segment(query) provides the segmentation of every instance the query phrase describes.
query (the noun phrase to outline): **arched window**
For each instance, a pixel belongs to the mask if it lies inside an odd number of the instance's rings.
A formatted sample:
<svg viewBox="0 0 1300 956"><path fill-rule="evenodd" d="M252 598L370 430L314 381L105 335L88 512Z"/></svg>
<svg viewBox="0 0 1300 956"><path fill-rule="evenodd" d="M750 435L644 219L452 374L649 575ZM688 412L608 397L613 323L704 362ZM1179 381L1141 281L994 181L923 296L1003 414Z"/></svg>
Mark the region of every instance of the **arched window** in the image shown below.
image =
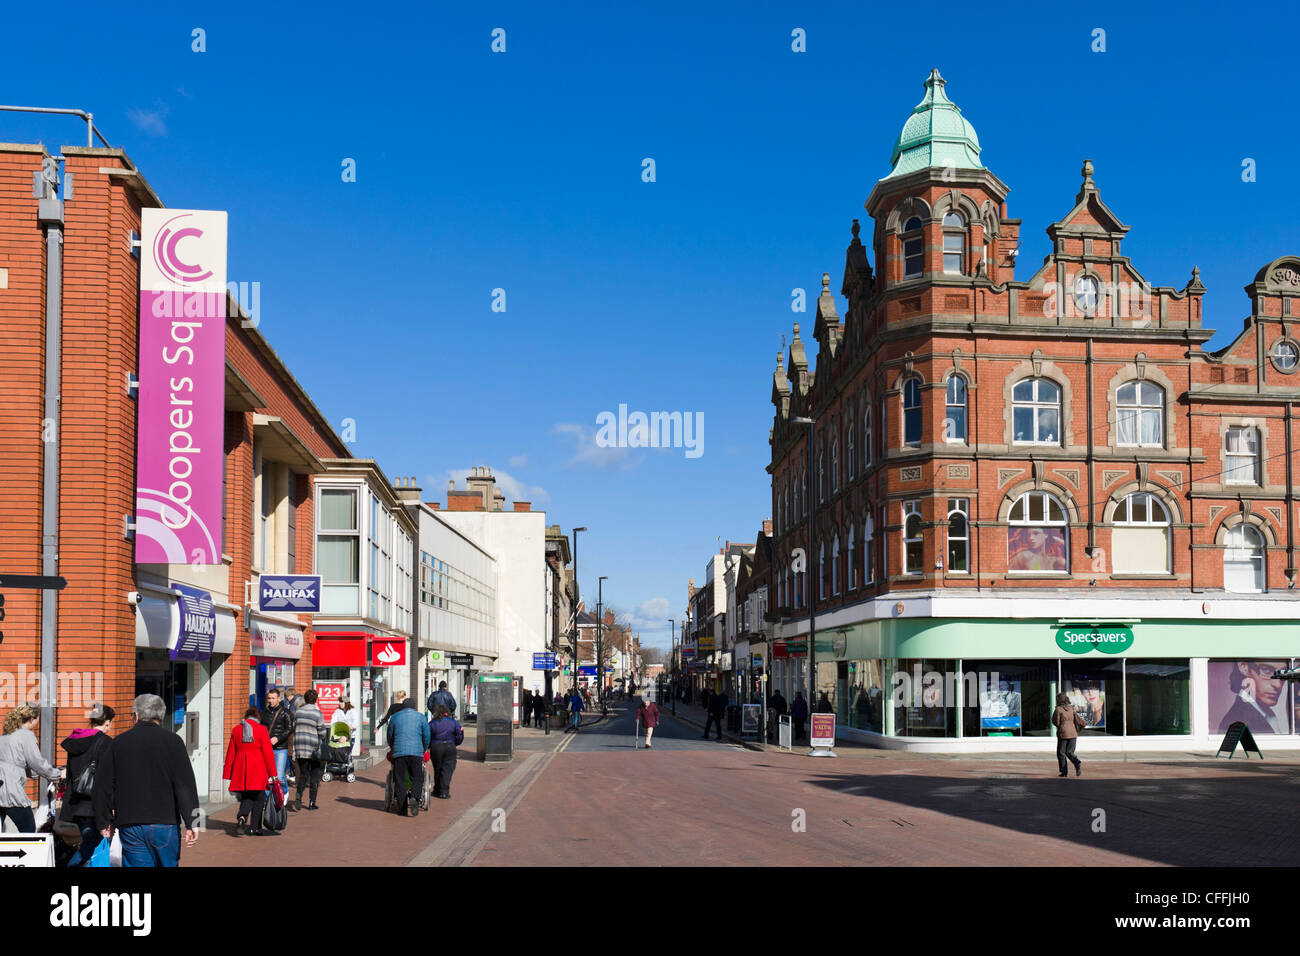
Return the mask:
<svg viewBox="0 0 1300 956"><path fill-rule="evenodd" d="M1069 542L1066 512L1060 502L1050 493L1032 490L1020 496L1012 506L1008 515L1008 571L1013 572L1064 572L1069 570Z"/></svg>
<svg viewBox="0 0 1300 956"><path fill-rule="evenodd" d="M963 498L953 498L948 500L948 573L965 574L970 572L970 548L968 515L969 499Z"/></svg>
<svg viewBox="0 0 1300 956"><path fill-rule="evenodd" d="M1133 381L1120 386L1116 393L1117 416L1116 421L1116 443L1121 446L1163 447L1164 404L1165 394L1161 387L1146 381Z"/></svg>
<svg viewBox="0 0 1300 956"><path fill-rule="evenodd" d="M945 274L965 274L966 235L966 221L960 213L950 212L943 217L943 270Z"/></svg>
<svg viewBox="0 0 1300 956"><path fill-rule="evenodd" d="M923 570L923 554L922 521L919 501L908 501L903 503L903 574L921 574Z"/></svg>
<svg viewBox="0 0 1300 956"><path fill-rule="evenodd" d="M922 276L924 263L924 238L922 232L923 223L920 217L914 216L908 219L904 225L902 238L904 262L904 279L916 278Z"/></svg>
<svg viewBox="0 0 1300 956"><path fill-rule="evenodd" d="M832 440L831 457L831 489L833 493L838 491L839 483L839 444L838 437Z"/></svg>
<svg viewBox="0 0 1300 956"><path fill-rule="evenodd" d="M863 413L863 449L864 473L871 464L873 460L872 406L869 400L864 404Z"/></svg>
<svg viewBox="0 0 1300 956"><path fill-rule="evenodd" d="M833 540L831 563L831 592L832 596L840 594L840 578L839 574L840 562L840 548L838 536L837 534Z"/></svg>
<svg viewBox="0 0 1300 956"><path fill-rule="evenodd" d="M865 522L863 546L863 585L872 583L874 579L874 525L872 517L868 512Z"/></svg>
<svg viewBox="0 0 1300 956"><path fill-rule="evenodd" d="M906 380L903 386L902 395L904 445L908 447L919 447L921 440L921 397L920 380L914 377Z"/></svg>
<svg viewBox="0 0 1300 956"><path fill-rule="evenodd" d="M1257 530L1247 523L1241 523L1228 530L1224 540L1224 590L1236 593L1259 593L1264 591L1265 574L1263 538Z"/></svg>
<svg viewBox="0 0 1300 956"><path fill-rule="evenodd" d="M1047 378L1028 378L1017 383L1012 390L1013 414L1013 440L1019 444L1050 444L1059 445L1061 441L1061 387Z"/></svg>
<svg viewBox="0 0 1300 956"><path fill-rule="evenodd" d="M1167 573L1170 569L1170 548L1171 526L1169 513L1159 498L1149 493L1133 493L1120 501L1112 517L1112 550L1111 563L1114 573Z"/></svg>
<svg viewBox="0 0 1300 956"><path fill-rule="evenodd" d="M1224 484L1249 484L1254 485L1259 483L1258 434L1256 428L1249 426L1229 426L1225 436L1225 461Z"/></svg>
<svg viewBox="0 0 1300 956"><path fill-rule="evenodd" d="M1081 275L1075 280L1074 291L1074 302L1078 311L1085 315L1091 315L1095 312L1098 301L1098 285L1095 278L1085 275Z"/></svg>
<svg viewBox="0 0 1300 956"><path fill-rule="evenodd" d="M856 577L855 550L857 545L856 530L851 524L848 534L846 557L847 566L846 571L847 590L854 590L859 586Z"/></svg>
<svg viewBox="0 0 1300 956"><path fill-rule="evenodd" d="M825 491L826 487L825 478L825 454L824 447L819 447L817 451L817 499L820 503L825 501Z"/></svg>
<svg viewBox="0 0 1300 956"><path fill-rule="evenodd" d="M784 532L789 532L791 525L790 500L790 492L789 481L787 483L784 494L783 512L785 516Z"/></svg>
<svg viewBox="0 0 1300 956"><path fill-rule="evenodd" d="M949 377L946 390L946 409L944 425L945 440L949 442L959 442L963 443L967 441L967 388L964 378L956 373Z"/></svg>
<svg viewBox="0 0 1300 956"><path fill-rule="evenodd" d="M855 468L855 447L854 438L855 432L852 412L850 411L848 415L847 423L845 431L846 443L846 453L847 479L850 483L854 478Z"/></svg>
<svg viewBox="0 0 1300 956"><path fill-rule="evenodd" d="M826 551L824 541L819 544L818 551L818 592L819 600L823 600L827 597L826 590L827 577L826 572Z"/></svg>

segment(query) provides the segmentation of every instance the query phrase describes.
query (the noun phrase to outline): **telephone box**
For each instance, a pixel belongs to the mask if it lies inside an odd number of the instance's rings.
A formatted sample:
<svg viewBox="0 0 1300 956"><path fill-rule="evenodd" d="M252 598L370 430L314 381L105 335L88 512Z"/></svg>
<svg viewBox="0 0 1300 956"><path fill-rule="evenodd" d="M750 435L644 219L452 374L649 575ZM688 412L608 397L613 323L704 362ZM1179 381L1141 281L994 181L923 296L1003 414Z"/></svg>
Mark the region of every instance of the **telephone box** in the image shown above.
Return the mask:
<svg viewBox="0 0 1300 956"><path fill-rule="evenodd" d="M477 678L477 694L478 702L476 738L478 760L508 762L513 757L514 698L515 676L508 673L480 673Z"/></svg>

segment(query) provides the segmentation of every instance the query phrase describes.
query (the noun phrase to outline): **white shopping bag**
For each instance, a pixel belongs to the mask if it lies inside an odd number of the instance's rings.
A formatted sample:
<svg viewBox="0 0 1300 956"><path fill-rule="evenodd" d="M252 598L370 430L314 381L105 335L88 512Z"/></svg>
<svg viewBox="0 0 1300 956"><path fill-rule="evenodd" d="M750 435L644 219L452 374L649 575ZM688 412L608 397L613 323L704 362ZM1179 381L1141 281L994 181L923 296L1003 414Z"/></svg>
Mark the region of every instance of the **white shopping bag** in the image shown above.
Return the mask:
<svg viewBox="0 0 1300 956"><path fill-rule="evenodd" d="M110 865L113 867L120 867L123 865L122 860L122 849L119 831L115 829L111 840L110 849Z"/></svg>

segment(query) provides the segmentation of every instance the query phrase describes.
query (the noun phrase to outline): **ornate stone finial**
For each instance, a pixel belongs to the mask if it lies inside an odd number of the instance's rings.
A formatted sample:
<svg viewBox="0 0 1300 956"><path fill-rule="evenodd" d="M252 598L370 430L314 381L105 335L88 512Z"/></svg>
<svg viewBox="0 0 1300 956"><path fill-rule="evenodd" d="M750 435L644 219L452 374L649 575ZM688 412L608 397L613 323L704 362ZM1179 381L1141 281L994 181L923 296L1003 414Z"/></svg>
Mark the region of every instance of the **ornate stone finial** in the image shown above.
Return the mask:
<svg viewBox="0 0 1300 956"><path fill-rule="evenodd" d="M795 323L793 327L793 333L796 338L800 335L800 327L799 323Z"/></svg>
<svg viewBox="0 0 1300 956"><path fill-rule="evenodd" d="M946 82L941 75L939 70L933 67L928 79L924 85L927 87L936 85L940 87L946 85Z"/></svg>
<svg viewBox="0 0 1300 956"><path fill-rule="evenodd" d="M1200 271L1198 266L1193 266L1192 271L1192 276L1194 280L1199 277Z"/></svg>
<svg viewBox="0 0 1300 956"><path fill-rule="evenodd" d="M856 217L852 222L851 232L854 240L858 239L860 231L860 225L859 221Z"/></svg>
<svg viewBox="0 0 1300 956"><path fill-rule="evenodd" d="M823 292L828 292L829 290L830 278L829 273L824 272L822 278L822 284Z"/></svg>

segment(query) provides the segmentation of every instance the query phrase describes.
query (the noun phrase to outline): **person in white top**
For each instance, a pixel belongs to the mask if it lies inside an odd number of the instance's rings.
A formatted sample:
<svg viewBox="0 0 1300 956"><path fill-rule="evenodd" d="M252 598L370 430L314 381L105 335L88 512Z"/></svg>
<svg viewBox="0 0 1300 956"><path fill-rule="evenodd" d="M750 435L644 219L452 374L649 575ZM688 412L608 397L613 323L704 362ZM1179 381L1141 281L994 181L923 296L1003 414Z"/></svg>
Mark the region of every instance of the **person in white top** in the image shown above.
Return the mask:
<svg viewBox="0 0 1300 956"><path fill-rule="evenodd" d="M331 717L329 722L332 733L334 725L341 723L347 724L352 738L354 752L358 743L359 723L359 712L352 704L349 696L343 696L339 702L339 706Z"/></svg>

